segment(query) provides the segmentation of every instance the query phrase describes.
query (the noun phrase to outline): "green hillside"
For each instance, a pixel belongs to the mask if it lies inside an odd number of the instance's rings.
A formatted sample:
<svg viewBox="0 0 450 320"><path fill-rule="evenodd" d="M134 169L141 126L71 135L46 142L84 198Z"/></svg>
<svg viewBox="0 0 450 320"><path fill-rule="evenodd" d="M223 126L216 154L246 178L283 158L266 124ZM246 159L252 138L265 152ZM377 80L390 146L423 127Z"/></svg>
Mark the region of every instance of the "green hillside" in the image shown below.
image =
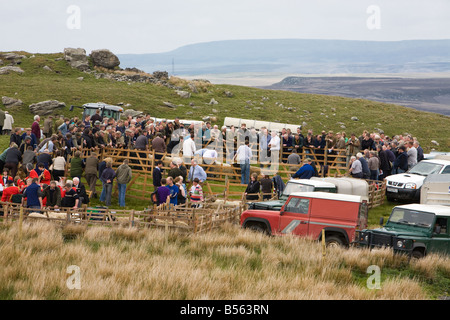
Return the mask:
<svg viewBox="0 0 450 320"><path fill-rule="evenodd" d="M47 54L34 54L18 52L28 57L19 65L25 72L21 74L13 72L0 76L0 95L21 99L24 103L22 107L9 109L15 120L14 126L24 127L31 125L33 116L27 107L31 104L47 100L58 100L65 103L67 107L61 111L66 116L80 115L80 110L69 111L70 105L80 105L90 102L103 102L111 104L130 104L132 109L143 111L157 117L172 118L177 116L184 119L200 119L211 114L217 117L217 125L222 126L225 116L297 124L304 124L305 129L313 129L315 133L323 130L344 131L348 134L354 132L359 135L365 129L372 131L380 128L389 136L408 133L418 138L427 153L433 148L439 151L446 151L450 149L450 118L442 115L418 111L410 108L364 100L272 90L266 90L248 87L225 85L203 85L197 93L192 93L190 98L181 98L174 90L162 85L143 83L120 82L106 79L96 79L95 75L82 72L70 67L65 60L58 59L63 57L63 53ZM189 92L188 81L173 78L171 82ZM179 106L175 109L164 106L165 100ZM216 106L208 104L212 98L219 102ZM432 145L431 140L437 141L439 146ZM44 66L50 67L52 71L44 70ZM350 120L356 116L358 121ZM2 146L6 138L2 137ZM224 93L232 92L231 96Z"/></svg>

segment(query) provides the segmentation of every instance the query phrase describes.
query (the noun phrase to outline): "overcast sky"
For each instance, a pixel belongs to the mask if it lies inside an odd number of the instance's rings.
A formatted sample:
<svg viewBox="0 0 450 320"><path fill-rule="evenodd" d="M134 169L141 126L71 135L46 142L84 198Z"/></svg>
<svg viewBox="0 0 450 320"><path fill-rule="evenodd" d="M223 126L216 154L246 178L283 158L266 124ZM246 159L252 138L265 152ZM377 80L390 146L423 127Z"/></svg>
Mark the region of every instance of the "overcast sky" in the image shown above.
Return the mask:
<svg viewBox="0 0 450 320"><path fill-rule="evenodd" d="M170 51L184 45L201 42L242 39L333 39L386 41L420 39L450 39L450 0L279 0L275 1L261 0L167 0L163 1L145 0L17 0L2 3L0 25L0 51L22 50L34 53L62 52L65 47L83 47L88 53L95 49L107 48L117 54L128 53L149 53Z"/></svg>

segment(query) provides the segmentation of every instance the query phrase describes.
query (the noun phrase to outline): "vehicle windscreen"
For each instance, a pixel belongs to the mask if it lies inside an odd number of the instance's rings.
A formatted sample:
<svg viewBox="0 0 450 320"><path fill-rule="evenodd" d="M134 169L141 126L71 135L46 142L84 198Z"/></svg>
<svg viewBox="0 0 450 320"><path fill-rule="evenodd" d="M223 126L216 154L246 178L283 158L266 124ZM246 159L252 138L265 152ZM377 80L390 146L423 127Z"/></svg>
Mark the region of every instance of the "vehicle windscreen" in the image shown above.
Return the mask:
<svg viewBox="0 0 450 320"><path fill-rule="evenodd" d="M426 228L430 228L434 220L434 214L432 213L425 212L406 209L400 208L394 208L394 209L390 217L388 222L393 223L407 225L422 227Z"/></svg>
<svg viewBox="0 0 450 320"><path fill-rule="evenodd" d="M290 183L288 182L283 192L282 197L286 198L287 199L289 195L293 193L294 192L312 192L315 190L314 186L307 185L295 183Z"/></svg>
<svg viewBox="0 0 450 320"><path fill-rule="evenodd" d="M426 176L427 176L431 174L436 174L440 172L443 166L443 165L438 164L434 163L426 162L421 161L416 165L408 171L408 173L421 175Z"/></svg>
<svg viewBox="0 0 450 320"><path fill-rule="evenodd" d="M98 109L90 108L85 108L84 110L84 114L85 116L89 115L91 116L95 114L97 110Z"/></svg>
<svg viewBox="0 0 450 320"><path fill-rule="evenodd" d="M118 112L108 109L105 108L103 111L103 118L112 118L116 120L117 120L120 118L118 117L119 113Z"/></svg>

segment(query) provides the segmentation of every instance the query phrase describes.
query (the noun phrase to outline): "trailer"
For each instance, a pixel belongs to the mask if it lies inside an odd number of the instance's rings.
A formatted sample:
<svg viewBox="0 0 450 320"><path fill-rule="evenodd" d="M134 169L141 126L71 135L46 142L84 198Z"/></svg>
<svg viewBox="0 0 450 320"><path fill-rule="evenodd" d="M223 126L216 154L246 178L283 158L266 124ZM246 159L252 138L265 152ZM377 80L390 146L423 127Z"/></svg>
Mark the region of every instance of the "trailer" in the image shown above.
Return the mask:
<svg viewBox="0 0 450 320"><path fill-rule="evenodd" d="M450 206L450 174L431 174L425 179L423 185L421 189L420 202L421 204L436 205L445 205Z"/></svg>

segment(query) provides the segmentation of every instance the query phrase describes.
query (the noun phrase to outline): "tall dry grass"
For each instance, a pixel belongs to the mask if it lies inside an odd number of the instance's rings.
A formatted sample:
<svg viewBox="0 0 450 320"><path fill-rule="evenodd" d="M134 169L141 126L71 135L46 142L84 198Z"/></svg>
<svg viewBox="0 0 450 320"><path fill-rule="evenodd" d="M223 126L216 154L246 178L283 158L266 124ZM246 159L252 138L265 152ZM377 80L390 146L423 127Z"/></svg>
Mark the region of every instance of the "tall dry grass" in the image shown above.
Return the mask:
<svg viewBox="0 0 450 320"><path fill-rule="evenodd" d="M386 268L404 267L408 262L401 258L395 258L388 250L375 253L357 249L330 249L324 259L320 244L313 241L291 237L271 238L229 225L214 233L197 235L180 235L159 230L111 229L103 227L61 229L61 227L43 221L24 224L20 239L17 224L0 227L0 299L158 299L162 300L205 299L222 300L226 299L265 300L306 299L322 300L329 299L363 300L376 299L427 299L426 294L417 280L405 277L382 275L381 289L368 289L363 280L356 278L354 273L364 274L369 265L378 265L382 271ZM427 277L433 277L434 271L439 268L449 271L449 258L430 257L416 263L410 268ZM80 268L80 289L69 289L66 282L71 275L66 268L74 264Z"/></svg>

